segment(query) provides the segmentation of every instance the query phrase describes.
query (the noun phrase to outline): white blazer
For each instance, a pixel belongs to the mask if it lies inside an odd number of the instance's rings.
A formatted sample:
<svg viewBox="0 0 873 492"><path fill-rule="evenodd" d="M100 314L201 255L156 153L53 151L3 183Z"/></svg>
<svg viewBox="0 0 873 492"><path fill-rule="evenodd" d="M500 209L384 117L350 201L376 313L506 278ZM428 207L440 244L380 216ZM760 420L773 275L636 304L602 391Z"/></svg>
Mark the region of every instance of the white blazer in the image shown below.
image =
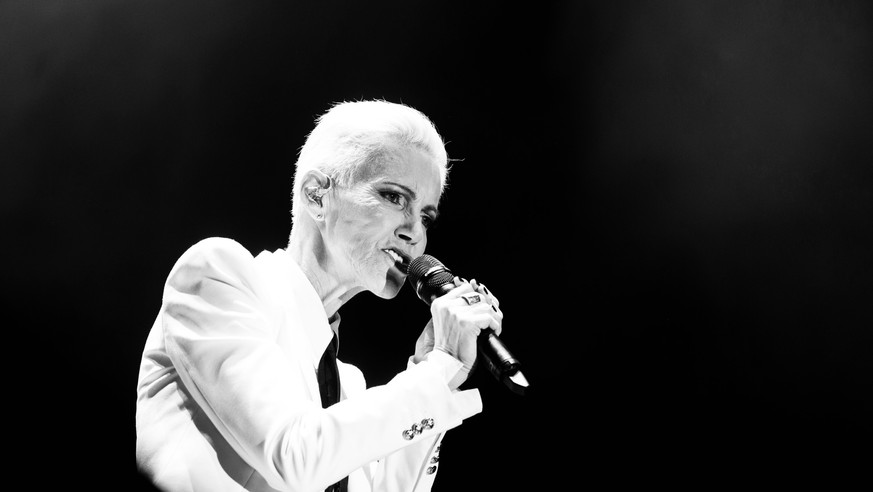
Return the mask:
<svg viewBox="0 0 873 492"><path fill-rule="evenodd" d="M257 491L318 491L348 475L350 492L373 491L430 491L438 468L439 446L445 431L483 410L478 390L451 391L446 382L460 367L460 362L445 354L434 352L423 363L411 364L387 384L367 389L363 375L357 367L340 362L341 402L323 410L315 371L322 353L333 334L319 296L299 267L283 249L254 256L230 238L210 238L199 242L183 254L172 269L165 286L162 306L144 346L137 390L136 423L137 436L136 457L139 468L162 490L192 492Z"/></svg>

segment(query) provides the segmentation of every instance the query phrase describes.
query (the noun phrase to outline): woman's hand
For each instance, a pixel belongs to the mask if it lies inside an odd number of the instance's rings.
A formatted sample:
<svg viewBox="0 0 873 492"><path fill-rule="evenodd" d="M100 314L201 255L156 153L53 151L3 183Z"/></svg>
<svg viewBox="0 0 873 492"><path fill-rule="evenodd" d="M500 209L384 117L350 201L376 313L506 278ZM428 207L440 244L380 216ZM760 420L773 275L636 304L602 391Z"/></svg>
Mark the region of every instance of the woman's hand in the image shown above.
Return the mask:
<svg viewBox="0 0 873 492"><path fill-rule="evenodd" d="M433 350L439 350L448 354L461 361L463 365L462 378L457 384L449 384L453 387L460 385L475 365L477 354L477 339L482 329L491 328L497 335L501 334L503 314L499 308L499 302L487 288L474 280L470 282L455 276L454 281L455 288L431 302L432 318L423 331L416 344L415 362L422 360L426 354Z"/></svg>

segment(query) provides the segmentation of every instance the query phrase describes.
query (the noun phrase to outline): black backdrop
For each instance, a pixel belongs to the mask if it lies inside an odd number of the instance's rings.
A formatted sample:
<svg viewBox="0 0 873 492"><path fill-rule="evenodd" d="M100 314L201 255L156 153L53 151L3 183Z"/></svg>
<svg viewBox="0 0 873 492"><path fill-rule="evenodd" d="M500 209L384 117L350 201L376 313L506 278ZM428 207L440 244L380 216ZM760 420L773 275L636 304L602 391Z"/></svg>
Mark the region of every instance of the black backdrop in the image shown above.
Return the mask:
<svg viewBox="0 0 873 492"><path fill-rule="evenodd" d="M288 233L292 162L315 117L335 101L377 97L407 103L432 116L456 160L441 219L428 250L462 276L480 279L499 295L506 314L504 339L524 364L534 391L520 399L478 371L469 384L481 390L486 410L446 437L436 490L594 488L656 485L700 489L727 482L804 483L813 478L860 475L871 439L873 179L873 11L867 2L783 1L545 2L359 2L36 0L0 2L0 181L8 339L4 401L13 433L6 443L18 474L45 488L80 485L99 490L149 489L133 467L135 385L141 347L160 303L161 284L179 253L206 236L231 236L255 252L284 246ZM402 367L428 311L407 289L391 304L363 294L344 307L342 359L358 364L378 385Z"/></svg>

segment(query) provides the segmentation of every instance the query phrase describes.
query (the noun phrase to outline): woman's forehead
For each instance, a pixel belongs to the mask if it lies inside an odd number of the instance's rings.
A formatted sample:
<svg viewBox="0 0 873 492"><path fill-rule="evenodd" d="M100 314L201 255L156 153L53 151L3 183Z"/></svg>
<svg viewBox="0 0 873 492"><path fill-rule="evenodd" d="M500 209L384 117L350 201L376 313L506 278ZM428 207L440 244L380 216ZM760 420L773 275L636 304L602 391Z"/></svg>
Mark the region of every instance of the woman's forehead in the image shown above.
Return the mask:
<svg viewBox="0 0 873 492"><path fill-rule="evenodd" d="M431 193L438 197L440 190L440 176L438 164L426 153L418 149L401 149L382 158L374 159L360 167L356 178L361 182L373 183L375 182L394 181L414 189L417 193Z"/></svg>

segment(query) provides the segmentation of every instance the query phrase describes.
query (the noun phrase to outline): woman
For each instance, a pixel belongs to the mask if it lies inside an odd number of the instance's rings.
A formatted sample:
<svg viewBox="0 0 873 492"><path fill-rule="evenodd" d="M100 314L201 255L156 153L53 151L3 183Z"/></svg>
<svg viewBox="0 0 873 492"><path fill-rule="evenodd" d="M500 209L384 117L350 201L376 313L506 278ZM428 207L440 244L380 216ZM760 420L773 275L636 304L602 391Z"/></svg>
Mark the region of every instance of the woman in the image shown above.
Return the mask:
<svg viewBox="0 0 873 492"><path fill-rule="evenodd" d="M483 408L477 389L459 391L476 359L476 337L488 326L500 334L502 319L497 300L483 286L455 278L455 288L431 304L432 319L423 330L406 369L385 385L367 388L362 373L354 366L338 362L339 402L332 404L329 348L335 347L342 305L358 293L368 291L387 300L396 296L404 283L408 262L425 251L428 227L435 219L448 172L444 143L427 117L407 106L377 100L337 104L318 119L297 160L292 201L293 224L287 248L252 256L242 245L225 238L206 238L183 254L169 274L160 311L148 337L142 358L137 395L137 464L162 491L203 491L430 490L437 473L440 441L446 432Z"/></svg>

